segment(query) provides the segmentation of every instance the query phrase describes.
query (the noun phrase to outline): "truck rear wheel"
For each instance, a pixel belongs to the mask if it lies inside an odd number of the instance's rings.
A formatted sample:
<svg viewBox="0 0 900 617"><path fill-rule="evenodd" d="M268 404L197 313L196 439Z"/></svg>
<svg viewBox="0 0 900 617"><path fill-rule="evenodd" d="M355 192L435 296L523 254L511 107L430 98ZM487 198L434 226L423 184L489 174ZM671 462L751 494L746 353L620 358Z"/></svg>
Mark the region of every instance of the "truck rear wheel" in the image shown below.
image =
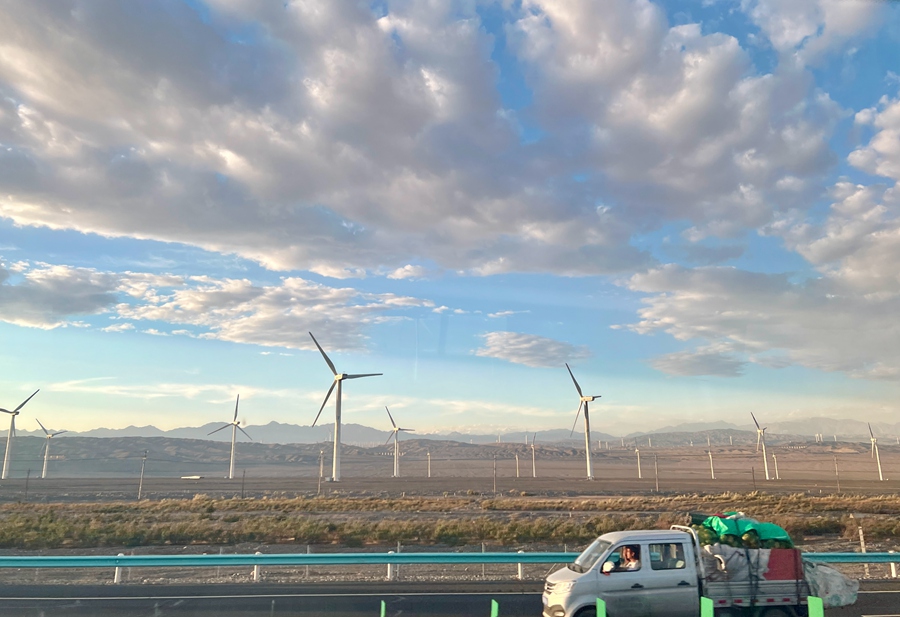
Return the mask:
<svg viewBox="0 0 900 617"><path fill-rule="evenodd" d="M575 615L575 617L596 617L596 607L586 607L579 610Z"/></svg>

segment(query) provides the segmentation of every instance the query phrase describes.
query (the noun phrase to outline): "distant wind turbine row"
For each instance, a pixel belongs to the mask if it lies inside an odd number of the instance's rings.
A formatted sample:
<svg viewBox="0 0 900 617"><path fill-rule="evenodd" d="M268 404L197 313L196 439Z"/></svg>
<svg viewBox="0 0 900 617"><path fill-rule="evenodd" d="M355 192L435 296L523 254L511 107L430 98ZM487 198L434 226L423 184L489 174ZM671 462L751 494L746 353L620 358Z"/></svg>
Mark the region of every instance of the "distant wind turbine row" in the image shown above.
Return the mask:
<svg viewBox="0 0 900 617"><path fill-rule="evenodd" d="M332 481L339 482L341 475L341 422L343 381L348 380L382 375L382 373L351 374L338 372L334 364L313 334L309 332L311 338L333 375L333 380L311 426L316 425L333 392L337 390L335 398L335 418L333 438L333 456ZM566 367L579 398L575 420L571 431L573 435L583 409L584 425L586 474L587 480L593 480L594 476L591 458L590 403L602 397L598 395L585 395L567 362ZM10 415L10 423L0 479L8 479L12 448L15 437L15 421L21 409L41 390L37 390L11 411L0 407L0 411ZM252 441L252 437L245 431L238 419L240 398L238 393L232 420L209 433L211 435L231 427L231 448L228 478L234 479L236 442L238 430ZM389 408L385 407L392 429L385 445L393 439L393 477L400 477L400 454L399 433L412 432L416 429L402 428L397 425ZM762 450L766 480L770 480L765 435L767 427L762 427L752 412L750 413L757 430L757 453ZM51 439L68 431L51 432L38 420L39 425L46 437L43 455L42 479L47 477ZM884 480L876 438L869 423L872 458L876 458L880 480ZM532 453L532 476L537 478L535 444L536 432L529 441ZM712 466L712 456L710 451L711 475L716 477ZM707 444L711 444L710 437L707 433ZM635 453L640 454L635 441Z"/></svg>

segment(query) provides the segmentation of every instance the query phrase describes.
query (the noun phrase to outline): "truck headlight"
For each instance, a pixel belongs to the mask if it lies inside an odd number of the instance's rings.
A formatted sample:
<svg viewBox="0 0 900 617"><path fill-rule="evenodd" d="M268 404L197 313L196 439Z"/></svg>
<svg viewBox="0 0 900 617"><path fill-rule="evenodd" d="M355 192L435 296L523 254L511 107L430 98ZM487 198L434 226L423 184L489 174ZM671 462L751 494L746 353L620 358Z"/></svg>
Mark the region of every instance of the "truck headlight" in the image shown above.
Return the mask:
<svg viewBox="0 0 900 617"><path fill-rule="evenodd" d="M560 582L555 584L553 591L554 593L559 592L566 592L571 591L574 587L577 581L569 581L565 582Z"/></svg>

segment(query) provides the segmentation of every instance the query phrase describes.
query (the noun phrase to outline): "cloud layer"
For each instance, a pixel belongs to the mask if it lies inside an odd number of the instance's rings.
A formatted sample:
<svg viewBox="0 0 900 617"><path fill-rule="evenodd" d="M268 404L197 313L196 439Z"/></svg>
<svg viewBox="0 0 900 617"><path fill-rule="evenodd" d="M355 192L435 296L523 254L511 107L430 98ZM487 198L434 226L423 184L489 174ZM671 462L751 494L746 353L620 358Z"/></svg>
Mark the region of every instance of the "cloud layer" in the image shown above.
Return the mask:
<svg viewBox="0 0 900 617"><path fill-rule="evenodd" d="M760 74L735 37L706 33L696 24L671 26L658 6L642 0L527 2L504 13L506 40L488 34L478 12L467 4L389 3L384 15L355 4L320 2L211 2L203 15L186 5L34 1L5 7L0 15L0 144L0 215L21 224L186 243L244 256L278 270L303 269L338 278L385 271L395 278L419 277L425 271L413 261L484 275L514 271L575 275L626 272L654 264L652 258L629 243L633 234L666 221L689 220L697 229L695 237L740 235L742 228L770 222L774 204L795 204L833 161L827 144L837 110L801 66ZM509 109L503 101L494 54L501 45L520 64L534 101L533 109Z"/></svg>

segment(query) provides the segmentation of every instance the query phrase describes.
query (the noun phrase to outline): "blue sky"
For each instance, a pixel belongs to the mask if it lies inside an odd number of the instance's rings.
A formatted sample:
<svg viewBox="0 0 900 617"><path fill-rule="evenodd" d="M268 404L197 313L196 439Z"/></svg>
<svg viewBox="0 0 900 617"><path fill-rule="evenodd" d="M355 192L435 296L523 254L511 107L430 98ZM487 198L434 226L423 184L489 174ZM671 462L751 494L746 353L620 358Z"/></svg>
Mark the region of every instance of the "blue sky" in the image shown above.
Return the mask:
<svg viewBox="0 0 900 617"><path fill-rule="evenodd" d="M32 2L0 9L0 265L0 405L8 408L41 387L17 424L75 430L150 424L168 428L228 419L237 392L247 424L312 422L331 377L309 338L310 330L345 372L384 372L383 377L351 382L345 390L345 421L387 427L386 404L400 423L424 432L538 430L571 426L578 401L564 365L569 363L587 393L603 395L593 408L593 429L618 434L683 422L815 416L895 422L900 374L900 223L900 5L862 0L551 1L346 3L216 0L154 3Z"/></svg>

